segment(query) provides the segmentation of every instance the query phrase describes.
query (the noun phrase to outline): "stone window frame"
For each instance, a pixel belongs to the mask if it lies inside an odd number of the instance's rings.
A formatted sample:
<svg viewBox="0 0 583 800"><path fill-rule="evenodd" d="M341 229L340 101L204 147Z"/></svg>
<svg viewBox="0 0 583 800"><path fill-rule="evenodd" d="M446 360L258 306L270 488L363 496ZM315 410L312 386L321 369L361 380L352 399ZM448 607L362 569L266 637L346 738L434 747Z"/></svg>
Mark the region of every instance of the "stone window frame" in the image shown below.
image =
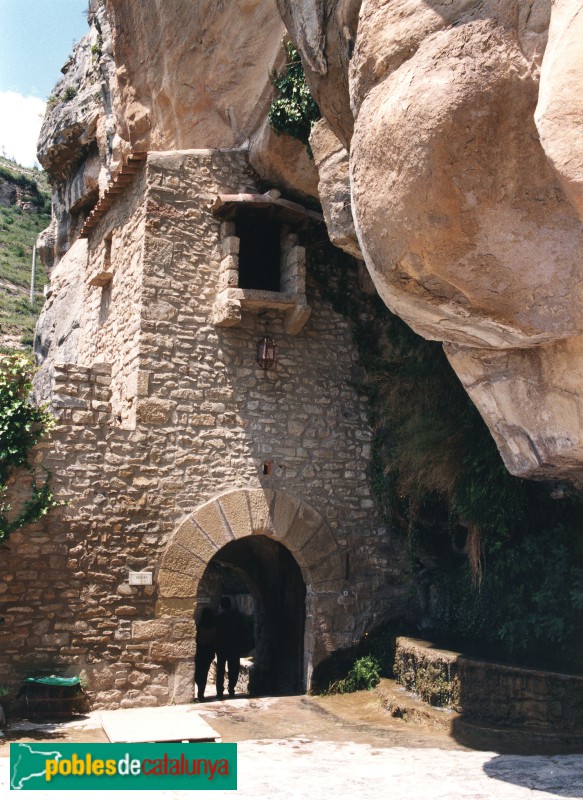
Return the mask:
<svg viewBox="0 0 583 800"><path fill-rule="evenodd" d="M241 324L243 310L258 313L267 310L280 310L285 313L285 332L292 335L300 334L312 311L306 300L305 288L306 274L306 250L299 242L299 237L294 228L308 218L315 218L319 222L323 221L322 215L306 209L301 205L284 200L276 189L264 194L218 195L212 212L222 220L220 230L221 259L218 284L218 294L213 308L211 322L217 327L233 327ZM243 206L269 210L275 208L282 225L280 244L280 291L239 288L239 261L240 239L236 234L235 218L238 208Z"/></svg>

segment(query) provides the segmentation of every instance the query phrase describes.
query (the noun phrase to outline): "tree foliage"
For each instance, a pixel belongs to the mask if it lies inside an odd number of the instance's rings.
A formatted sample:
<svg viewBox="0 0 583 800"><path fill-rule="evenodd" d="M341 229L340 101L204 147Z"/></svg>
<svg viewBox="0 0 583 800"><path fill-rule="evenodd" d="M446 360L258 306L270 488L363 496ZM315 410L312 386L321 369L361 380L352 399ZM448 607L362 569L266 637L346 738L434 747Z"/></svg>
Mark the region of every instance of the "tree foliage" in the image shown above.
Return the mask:
<svg viewBox="0 0 583 800"><path fill-rule="evenodd" d="M0 355L0 542L7 538L12 532L40 518L58 504L52 492L48 472L41 484L37 483L34 471L29 462L31 450L53 424L51 414L31 403L29 397L32 386L32 368L27 356L16 354L12 355ZM14 513L9 500L9 477L19 468L27 470L32 474L31 497Z"/></svg>
<svg viewBox="0 0 583 800"><path fill-rule="evenodd" d="M286 134L301 141L307 148L310 155L309 140L310 131L315 122L320 119L321 115L318 107L311 95L305 80L304 70L298 53L293 43L284 41L282 45L286 56L286 63L284 71L280 73L274 72L271 77L277 94L271 105L268 116L269 124L278 135Z"/></svg>

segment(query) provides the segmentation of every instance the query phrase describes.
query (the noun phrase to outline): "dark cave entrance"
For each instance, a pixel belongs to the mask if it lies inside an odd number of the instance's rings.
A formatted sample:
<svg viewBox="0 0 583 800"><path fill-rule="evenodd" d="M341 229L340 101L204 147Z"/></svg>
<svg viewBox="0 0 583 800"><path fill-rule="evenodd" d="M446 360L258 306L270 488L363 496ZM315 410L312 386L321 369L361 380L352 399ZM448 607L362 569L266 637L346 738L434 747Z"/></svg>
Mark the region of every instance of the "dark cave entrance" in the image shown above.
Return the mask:
<svg viewBox="0 0 583 800"><path fill-rule="evenodd" d="M253 694L296 694L304 691L304 636L306 587L300 570L293 556L282 544L263 535L253 535L229 543L219 550L209 561L199 585L196 619L206 605L218 611L221 595L229 596L234 607L247 618L251 666L249 674L249 691Z"/></svg>

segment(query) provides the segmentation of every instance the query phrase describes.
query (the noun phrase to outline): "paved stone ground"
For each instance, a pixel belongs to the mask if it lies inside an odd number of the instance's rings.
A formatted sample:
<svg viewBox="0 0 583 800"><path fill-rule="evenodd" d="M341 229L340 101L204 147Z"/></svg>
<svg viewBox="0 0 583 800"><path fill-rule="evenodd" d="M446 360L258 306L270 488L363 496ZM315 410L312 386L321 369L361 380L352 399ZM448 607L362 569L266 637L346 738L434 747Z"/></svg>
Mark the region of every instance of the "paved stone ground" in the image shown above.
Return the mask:
<svg viewBox="0 0 583 800"><path fill-rule="evenodd" d="M557 800L561 798L583 798L583 755L502 755L494 750L476 751L464 747L446 732L382 717L373 697L325 700L317 703L305 698L288 698L252 700L242 698L222 703L211 702L200 707L204 718L228 741L238 741L239 789L235 792L161 792L156 795L165 798L206 798L235 797L239 800L263 798L324 800L324 798L370 800L524 800ZM57 741L103 741L103 736L97 727L97 715L93 714L81 727L69 726L60 730L12 731L13 740ZM0 797L7 797L9 767L6 750L3 746L0 759ZM55 800L54 792L23 792L19 795L26 800ZM112 799L109 792L75 792L75 798L88 796L91 800ZM124 791L125 798L139 793ZM379 718L387 721L385 726L378 724Z"/></svg>

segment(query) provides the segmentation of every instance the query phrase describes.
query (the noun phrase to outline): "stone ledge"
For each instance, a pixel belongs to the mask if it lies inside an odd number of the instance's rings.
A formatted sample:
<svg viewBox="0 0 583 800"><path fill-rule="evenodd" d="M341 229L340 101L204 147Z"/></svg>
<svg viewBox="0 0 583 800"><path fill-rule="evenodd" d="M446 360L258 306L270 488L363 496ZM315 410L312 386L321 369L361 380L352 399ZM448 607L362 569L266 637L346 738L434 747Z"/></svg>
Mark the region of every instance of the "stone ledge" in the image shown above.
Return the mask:
<svg viewBox="0 0 583 800"><path fill-rule="evenodd" d="M273 310L284 311L286 315L285 323L286 333L293 335L299 334L310 316L311 309L305 300L305 296L287 292L276 292L252 289L228 288L220 292L213 308L211 323L218 327L237 327L241 322L243 310L254 312L266 310Z"/></svg>
<svg viewBox="0 0 583 800"><path fill-rule="evenodd" d="M471 720L482 720L501 726L517 726L538 731L561 731L565 733L583 734L583 675L573 675L526 668L468 657L458 652L439 649L432 643L400 636L396 641L395 671L398 682L431 704L460 711Z"/></svg>

